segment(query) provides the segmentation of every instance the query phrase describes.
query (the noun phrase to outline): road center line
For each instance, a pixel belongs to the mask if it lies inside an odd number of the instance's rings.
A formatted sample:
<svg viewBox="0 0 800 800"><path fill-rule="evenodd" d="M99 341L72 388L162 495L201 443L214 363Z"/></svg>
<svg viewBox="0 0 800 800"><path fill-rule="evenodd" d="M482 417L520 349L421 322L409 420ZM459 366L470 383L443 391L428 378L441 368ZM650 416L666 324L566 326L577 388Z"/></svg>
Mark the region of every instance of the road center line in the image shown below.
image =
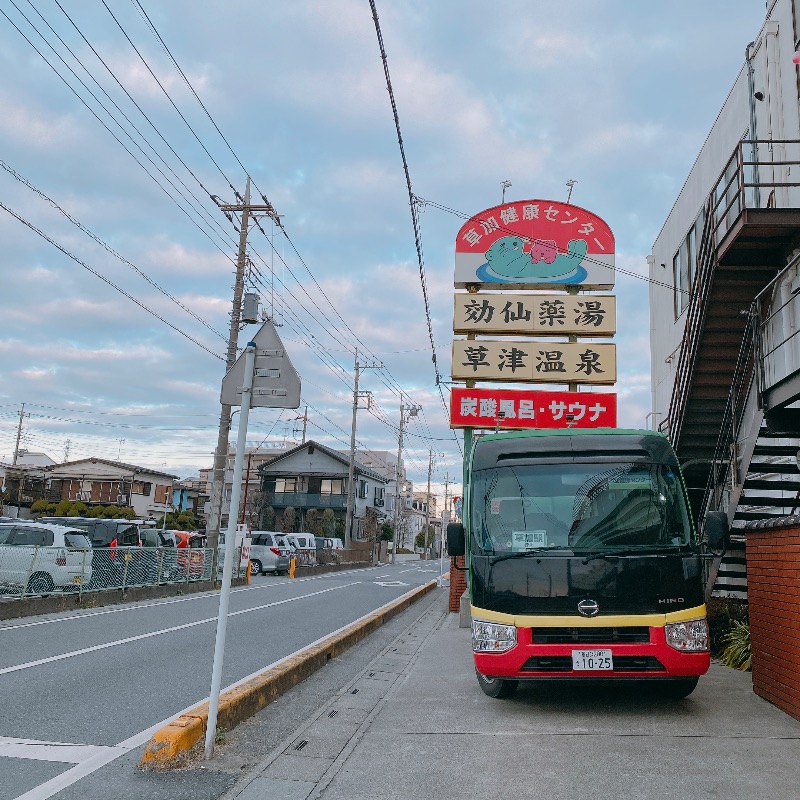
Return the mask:
<svg viewBox="0 0 800 800"><path fill-rule="evenodd" d="M6 674L73 657L145 639L164 634L186 629L218 620L218 615L215 616L134 636L97 645L29 662L0 669L0 675ZM245 609L230 613L227 617L232 617L289 603L356 585L361 582L357 581L321 590L307 594Z"/></svg>

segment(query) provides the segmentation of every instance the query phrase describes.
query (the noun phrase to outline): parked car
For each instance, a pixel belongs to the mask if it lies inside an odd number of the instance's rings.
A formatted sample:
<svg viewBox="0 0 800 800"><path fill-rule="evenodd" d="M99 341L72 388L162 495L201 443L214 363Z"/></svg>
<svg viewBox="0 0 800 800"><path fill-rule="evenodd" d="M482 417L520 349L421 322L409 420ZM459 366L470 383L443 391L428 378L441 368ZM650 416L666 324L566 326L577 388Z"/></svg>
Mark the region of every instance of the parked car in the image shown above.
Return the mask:
<svg viewBox="0 0 800 800"><path fill-rule="evenodd" d="M22 587L25 594L47 594L55 589L72 590L91 581L92 571L91 542L83 530L51 524L24 522L0 523L0 585Z"/></svg>
<svg viewBox="0 0 800 800"><path fill-rule="evenodd" d="M330 538L326 538L326 548L336 551L345 549L341 538Z"/></svg>
<svg viewBox="0 0 800 800"><path fill-rule="evenodd" d="M268 531L251 531L252 540L250 554L251 574L263 574L267 572L271 572L278 575L287 573L290 565L290 549L282 533Z"/></svg>
<svg viewBox="0 0 800 800"><path fill-rule="evenodd" d="M159 581L171 581L178 580L182 577L178 567L177 538L174 531L155 528L145 528L140 531L141 540L144 548L154 548L150 550L145 550L151 554L152 567L154 571L159 572Z"/></svg>
<svg viewBox="0 0 800 800"><path fill-rule="evenodd" d="M188 576L190 580L195 580L204 576L207 540L205 533L174 530L170 532L177 538L177 565L183 576Z"/></svg>
<svg viewBox="0 0 800 800"><path fill-rule="evenodd" d="M150 552L143 552L139 526L127 519L106 519L83 517L42 517L37 521L67 526L84 531L91 541L93 549L93 580L89 588L94 589L110 587L141 585L158 582L158 577L154 571L154 564ZM127 551L123 555L118 552L118 548L135 548Z"/></svg>
<svg viewBox="0 0 800 800"><path fill-rule="evenodd" d="M316 564L316 551L317 551L315 538L312 534L305 532L300 532L296 534L287 535L287 539L293 544L296 549L296 556L299 563L305 565L312 565Z"/></svg>

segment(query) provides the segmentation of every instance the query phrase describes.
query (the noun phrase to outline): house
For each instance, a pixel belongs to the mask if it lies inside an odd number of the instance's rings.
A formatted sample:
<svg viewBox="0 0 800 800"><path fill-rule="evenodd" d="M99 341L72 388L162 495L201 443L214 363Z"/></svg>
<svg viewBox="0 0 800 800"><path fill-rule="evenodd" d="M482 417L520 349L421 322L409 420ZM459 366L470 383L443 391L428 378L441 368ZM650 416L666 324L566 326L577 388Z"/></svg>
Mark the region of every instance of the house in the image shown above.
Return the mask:
<svg viewBox="0 0 800 800"><path fill-rule="evenodd" d="M55 465L44 469L46 484L44 499L54 503L62 500L81 501L89 506L113 504L133 507L136 518L143 519L159 517L172 510L174 484L178 481L178 476L130 464L98 458L87 458Z"/></svg>
<svg viewBox="0 0 800 800"><path fill-rule="evenodd" d="M794 22L798 16L797 0L768 1L765 23L745 52L745 60L648 257L650 284L653 424L669 436L681 461L695 519L701 520L709 510L725 511L736 535L746 523L798 513L800 506L798 461L800 440L800 301L800 119L797 112L800 99ZM747 583L743 537L734 537L734 548L710 570L708 585L718 595L745 599Z"/></svg>
<svg viewBox="0 0 800 800"><path fill-rule="evenodd" d="M341 453L310 440L291 449L259 467L264 502L279 514L290 506L295 509L295 530L305 530L308 511L331 509L343 529L346 517L349 465L349 458ZM385 508L387 477L357 461L354 466L352 539L365 539L364 523L369 508L377 514Z"/></svg>

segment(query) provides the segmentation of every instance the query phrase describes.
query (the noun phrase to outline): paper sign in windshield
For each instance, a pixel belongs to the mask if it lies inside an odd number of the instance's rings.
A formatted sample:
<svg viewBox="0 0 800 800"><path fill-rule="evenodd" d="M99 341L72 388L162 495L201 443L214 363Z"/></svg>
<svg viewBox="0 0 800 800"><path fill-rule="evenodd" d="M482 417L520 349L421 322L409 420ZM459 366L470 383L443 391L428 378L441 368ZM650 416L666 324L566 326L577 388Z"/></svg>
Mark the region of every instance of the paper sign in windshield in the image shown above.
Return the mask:
<svg viewBox="0 0 800 800"><path fill-rule="evenodd" d="M522 552L547 546L547 539L546 530L525 530L521 531L512 531L512 552Z"/></svg>

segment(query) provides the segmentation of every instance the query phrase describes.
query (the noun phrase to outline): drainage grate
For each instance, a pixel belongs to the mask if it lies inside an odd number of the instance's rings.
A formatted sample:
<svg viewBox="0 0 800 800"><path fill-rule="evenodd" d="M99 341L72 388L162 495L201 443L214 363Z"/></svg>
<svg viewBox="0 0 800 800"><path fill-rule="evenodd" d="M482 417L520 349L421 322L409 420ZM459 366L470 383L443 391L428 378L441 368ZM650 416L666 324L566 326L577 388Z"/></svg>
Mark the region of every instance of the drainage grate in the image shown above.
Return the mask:
<svg viewBox="0 0 800 800"><path fill-rule="evenodd" d="M327 716L330 718L333 718L338 712L338 710L336 709L332 709Z"/></svg>
<svg viewBox="0 0 800 800"><path fill-rule="evenodd" d="M359 690L358 688L354 688L351 692L351 694L355 695L356 694L360 691Z"/></svg>
<svg viewBox="0 0 800 800"><path fill-rule="evenodd" d="M309 743L308 740L302 740L294 747L295 751L300 751Z"/></svg>

